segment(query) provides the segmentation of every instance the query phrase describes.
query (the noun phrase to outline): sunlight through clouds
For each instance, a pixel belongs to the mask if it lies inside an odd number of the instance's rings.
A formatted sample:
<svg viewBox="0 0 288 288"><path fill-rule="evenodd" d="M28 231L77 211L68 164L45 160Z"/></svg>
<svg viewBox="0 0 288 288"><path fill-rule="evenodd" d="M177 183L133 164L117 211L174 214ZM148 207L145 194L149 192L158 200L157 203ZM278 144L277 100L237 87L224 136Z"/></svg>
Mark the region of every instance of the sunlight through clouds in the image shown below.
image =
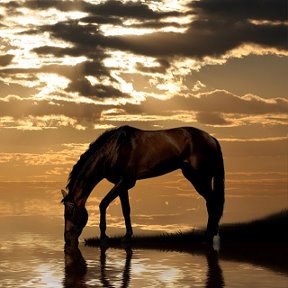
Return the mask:
<svg viewBox="0 0 288 288"><path fill-rule="evenodd" d="M202 245L186 250L175 246L177 251L167 252L129 247L124 242L121 249L92 249L86 246L86 239L97 236L101 239L100 208L107 193L131 178L129 182L129 209L134 235L163 235L162 239L182 237L182 233L206 229L209 218L204 192L198 193L193 184L199 189L197 177L206 169L196 163L206 145L193 130L179 128L172 138L161 132L156 135L173 144L169 149L157 138L154 143L148 135L140 145L137 139L140 130L151 131L184 127L193 127L205 131L220 142L225 168L225 206L220 226L249 221L287 210L288 85L287 4L285 0L16 0L0 0L0 225L1 229L0 254L1 287L137 287L229 287L238 284L248 288L251 284L285 287L284 269L273 251L265 257L254 257L225 251L223 242L220 257ZM79 249L68 249L64 243L70 233L65 234L68 205L72 203L87 207L88 221L79 239ZM107 209L107 235L123 237L126 230L122 207L123 197L117 196ZM149 176L177 169L161 176L144 179L134 179L130 163L143 167L145 172L151 165L141 165L150 151L162 159L164 164L151 170ZM210 157L208 181L202 188L210 185L217 188L215 157ZM124 151L125 156L119 167L109 168L109 160L116 164L119 151ZM132 158L130 152L143 146L139 158ZM165 160L170 152L178 157L175 163ZM186 161L197 164L186 171ZM77 214L73 209L72 223ZM275 249L281 254L281 245ZM248 261L244 266L238 261ZM188 135L193 140L188 144Z"/></svg>
<svg viewBox="0 0 288 288"><path fill-rule="evenodd" d="M43 116L35 116L37 117L29 116L24 118L16 119L12 117L0 117L0 128L12 129L23 130L37 130L52 129L56 129L60 127L64 127L71 126L78 130L82 130L86 128L81 125L77 124L77 120L67 117L63 115L45 115Z"/></svg>
<svg viewBox="0 0 288 288"><path fill-rule="evenodd" d="M279 11L285 11L281 1L266 0L261 10L252 0L246 5L243 0L236 1L244 10L223 0L211 0L149 1L91 1L45 1L23 0L17 2L6 0L0 2L0 126L1 136L0 151L1 179L36 181L65 181L73 164L88 147L104 130L123 125L128 125L150 130L183 126L194 126L204 130L221 140L228 172L251 172L251 179L246 181L248 188L239 187L236 177L228 178L228 191L260 190L255 186L262 185L255 172L284 173L287 136L287 83L285 77L288 52L286 40L287 20ZM181 196L189 190L189 183L161 183L159 189L175 190ZM283 180L275 176L263 189L270 187L281 194L283 190ZM167 196L163 197L161 209L168 209L174 201ZM166 227L161 223L148 229L174 229L173 223ZM139 229L144 230L147 223L139 222ZM112 225L119 225L121 220L117 217ZM196 213L197 207L186 207ZM187 201L195 196L185 196ZM270 178L263 174L261 179ZM243 197L239 193L234 197Z"/></svg>

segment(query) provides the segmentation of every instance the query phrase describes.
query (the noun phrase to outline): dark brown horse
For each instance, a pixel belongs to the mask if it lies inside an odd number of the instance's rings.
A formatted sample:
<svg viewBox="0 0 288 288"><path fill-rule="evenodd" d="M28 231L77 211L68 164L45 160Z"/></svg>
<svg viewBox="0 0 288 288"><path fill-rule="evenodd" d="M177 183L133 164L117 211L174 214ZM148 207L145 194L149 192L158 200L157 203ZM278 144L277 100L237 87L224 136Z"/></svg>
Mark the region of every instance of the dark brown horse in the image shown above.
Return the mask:
<svg viewBox="0 0 288 288"><path fill-rule="evenodd" d="M116 197L120 197L126 228L125 239L130 239L133 233L130 218L130 210L128 190L134 186L137 180L163 175L180 168L185 176L193 185L199 194L205 198L209 217L206 231L207 237L211 240L218 231L218 224L223 212L224 198L224 167L221 149L217 140L205 132L195 128L187 127L158 131L144 131L127 126L107 131L98 138L80 158L71 171L67 186L68 192L62 191L64 197L62 201L65 206L65 230L64 234L66 245L77 245L79 237L88 219L88 215L85 205L86 201L96 184L105 178L115 185L100 203L100 228L101 234L100 238L104 241L108 238L105 233L106 229L106 210L109 205Z"/></svg>

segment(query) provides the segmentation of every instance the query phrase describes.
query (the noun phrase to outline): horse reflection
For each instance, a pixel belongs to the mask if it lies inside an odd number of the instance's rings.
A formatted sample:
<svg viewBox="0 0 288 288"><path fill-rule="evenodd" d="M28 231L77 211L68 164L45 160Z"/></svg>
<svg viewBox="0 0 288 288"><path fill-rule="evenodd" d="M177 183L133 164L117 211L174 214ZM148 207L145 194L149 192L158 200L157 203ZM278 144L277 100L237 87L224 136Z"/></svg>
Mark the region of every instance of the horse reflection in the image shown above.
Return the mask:
<svg viewBox="0 0 288 288"><path fill-rule="evenodd" d="M121 287L126 288L124 287L129 287L130 280L131 262L132 257L133 253L131 248L127 248L125 249L126 253L126 258L124 267L122 275L122 280ZM104 288L105 287L114 287L110 282L109 278L107 274L106 261L106 248L101 248L100 258L101 270L101 276L100 280Z"/></svg>
<svg viewBox="0 0 288 288"><path fill-rule="evenodd" d="M88 286L86 276L88 271L87 264L79 249L77 248L73 248L69 249L65 249L65 277L63 283L63 288L87 288ZM217 252L212 249L202 251L197 251L201 254L206 257L207 263L206 285L204 286L207 288L224 288L225 284L222 270L219 264L219 256ZM114 283L113 285L112 275L109 275L109 269L107 269L107 259L106 254L107 248L102 247L100 250L100 260L99 258L100 266L100 276L98 273L94 274L94 277L99 277L99 280L103 287L107 287L111 288L117 286L118 288L119 284ZM130 247L125 249L126 254L125 263L123 269L121 281L121 287L125 288L129 286L131 278L131 263L133 252Z"/></svg>
<svg viewBox="0 0 288 288"><path fill-rule="evenodd" d="M88 271L86 262L80 250L77 247L73 248L65 249L65 277L63 283L63 288L87 288L86 280L86 276ZM99 279L103 287L114 287L110 282L106 266L106 252L107 248L101 248L100 255L100 275ZM122 279L121 288L129 287L130 280L131 262L132 257L133 253L131 248L126 248L126 258L124 267L122 275Z"/></svg>
<svg viewBox="0 0 288 288"><path fill-rule="evenodd" d="M74 248L65 249L65 277L63 283L63 287L66 288L86 288L87 286L85 282L85 276L87 272L87 264L80 250L76 247Z"/></svg>
<svg viewBox="0 0 288 288"><path fill-rule="evenodd" d="M220 265L219 264L219 257L218 252L213 249L211 249L206 252L207 267L208 265L207 273L206 288L221 288L225 287L225 284L222 270Z"/></svg>

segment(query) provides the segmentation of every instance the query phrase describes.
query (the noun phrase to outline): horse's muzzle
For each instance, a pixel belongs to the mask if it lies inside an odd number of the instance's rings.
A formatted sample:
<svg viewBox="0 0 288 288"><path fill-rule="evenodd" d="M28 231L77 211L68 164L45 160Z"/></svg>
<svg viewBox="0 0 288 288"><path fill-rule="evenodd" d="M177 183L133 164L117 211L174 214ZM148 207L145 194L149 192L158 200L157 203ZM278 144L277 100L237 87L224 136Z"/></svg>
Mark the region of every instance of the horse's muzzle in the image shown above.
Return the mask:
<svg viewBox="0 0 288 288"><path fill-rule="evenodd" d="M73 231L68 231L64 233L65 247L77 247L79 243L78 239L79 235L76 235L79 233L70 233Z"/></svg>

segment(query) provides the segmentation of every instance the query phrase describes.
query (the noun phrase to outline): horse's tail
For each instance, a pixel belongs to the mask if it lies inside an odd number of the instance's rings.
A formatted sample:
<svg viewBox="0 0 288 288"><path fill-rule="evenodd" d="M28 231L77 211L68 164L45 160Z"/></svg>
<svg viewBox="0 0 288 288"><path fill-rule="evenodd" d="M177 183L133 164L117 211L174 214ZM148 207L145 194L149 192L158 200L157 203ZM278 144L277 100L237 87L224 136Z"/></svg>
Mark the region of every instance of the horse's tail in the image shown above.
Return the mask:
<svg viewBox="0 0 288 288"><path fill-rule="evenodd" d="M217 139L215 139L216 141L217 147L216 162L213 180L213 197L216 204L217 202L217 213L220 220L221 215L222 217L225 199L225 173L223 157L221 147Z"/></svg>

